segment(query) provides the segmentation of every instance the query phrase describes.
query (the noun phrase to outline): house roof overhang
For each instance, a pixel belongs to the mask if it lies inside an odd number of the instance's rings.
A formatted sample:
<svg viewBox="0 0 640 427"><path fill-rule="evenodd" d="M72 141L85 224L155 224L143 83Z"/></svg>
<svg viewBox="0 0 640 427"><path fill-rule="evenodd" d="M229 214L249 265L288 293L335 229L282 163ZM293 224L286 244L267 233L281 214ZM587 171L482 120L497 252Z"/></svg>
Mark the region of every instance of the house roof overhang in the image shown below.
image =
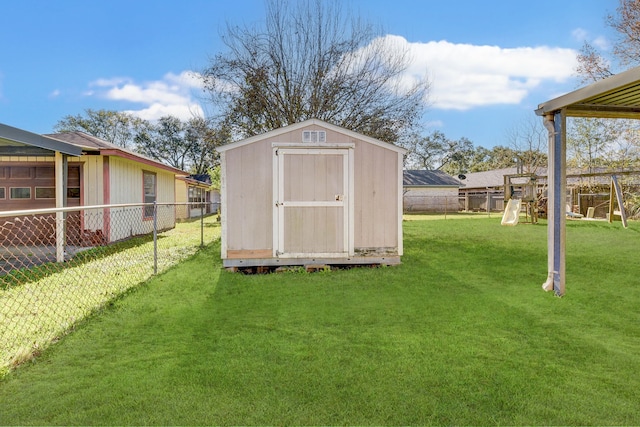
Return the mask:
<svg viewBox="0 0 640 427"><path fill-rule="evenodd" d="M640 114L640 67L636 67L597 82L543 103L539 105L536 114L542 116L562 111L569 117L627 118L638 118Z"/></svg>
<svg viewBox="0 0 640 427"><path fill-rule="evenodd" d="M0 123L0 155L31 155L50 156L57 152L73 156L79 156L83 153L81 148L54 138L33 133L20 129L6 125Z"/></svg>
<svg viewBox="0 0 640 427"><path fill-rule="evenodd" d="M82 132L77 131L75 132L66 132L55 134L45 135L45 137L51 138L62 141L80 150L81 152L98 154L106 156L115 156L134 161L141 164L158 169L170 172L178 176L185 176L190 175L186 172L181 170L117 146L94 136L86 134Z"/></svg>

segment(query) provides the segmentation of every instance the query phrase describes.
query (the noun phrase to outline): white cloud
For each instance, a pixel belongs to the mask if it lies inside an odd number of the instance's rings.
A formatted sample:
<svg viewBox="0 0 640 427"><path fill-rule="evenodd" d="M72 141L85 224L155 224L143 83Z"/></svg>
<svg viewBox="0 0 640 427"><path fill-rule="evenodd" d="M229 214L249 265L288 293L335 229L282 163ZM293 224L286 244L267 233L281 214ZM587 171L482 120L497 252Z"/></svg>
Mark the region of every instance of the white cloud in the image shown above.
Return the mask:
<svg viewBox="0 0 640 427"><path fill-rule="evenodd" d="M588 31L582 28L577 28L572 31L572 35L574 39L581 43L587 40L589 35Z"/></svg>
<svg viewBox="0 0 640 427"><path fill-rule="evenodd" d="M55 98L59 96L60 96L61 92L59 89L54 89L49 95L50 98Z"/></svg>
<svg viewBox="0 0 640 427"><path fill-rule="evenodd" d="M559 83L565 82L573 76L576 63L576 50L543 46L537 47L503 48L496 46L483 46L467 44L455 44L447 41L417 42L411 43L399 36L387 35L386 38L408 50L414 61L402 77L409 84L427 73L431 83L430 100L431 108L465 110L476 107L501 104L518 104L534 89L548 81Z"/></svg>
<svg viewBox="0 0 640 427"><path fill-rule="evenodd" d="M602 50L607 51L611 49L611 44L607 38L603 36L602 36L594 38L591 43L596 47Z"/></svg>
<svg viewBox="0 0 640 427"><path fill-rule="evenodd" d="M586 42L592 45L601 50L606 51L610 50L611 46L611 42L604 36L592 37L589 32L581 28L577 28L572 31L572 35L577 42L584 43Z"/></svg>
<svg viewBox="0 0 640 427"><path fill-rule="evenodd" d="M169 105L160 103L154 103L147 108L139 110L127 110L126 112L146 120L154 121L161 117L169 115L174 116L184 121L185 121L195 116L204 116L204 113L200 105L195 103L189 104L173 104Z"/></svg>
<svg viewBox="0 0 640 427"><path fill-rule="evenodd" d="M99 79L89 84L93 89L86 92L86 96L99 96L110 100L128 102L144 106L143 108L126 110L127 112L151 121L156 120L165 115L172 115L184 120L188 119L196 115L204 116L202 107L194 100L193 90L202 88L201 81L196 73L189 71L184 71L180 74L168 73L160 80L139 83L132 79L120 77Z"/></svg>

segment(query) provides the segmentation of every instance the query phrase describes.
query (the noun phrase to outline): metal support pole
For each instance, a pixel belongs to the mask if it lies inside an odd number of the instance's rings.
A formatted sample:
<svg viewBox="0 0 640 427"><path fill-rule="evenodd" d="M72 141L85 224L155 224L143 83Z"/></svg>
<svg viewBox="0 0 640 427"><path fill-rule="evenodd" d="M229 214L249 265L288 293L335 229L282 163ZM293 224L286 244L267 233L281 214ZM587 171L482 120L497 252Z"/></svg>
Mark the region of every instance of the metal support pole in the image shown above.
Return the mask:
<svg viewBox="0 0 640 427"><path fill-rule="evenodd" d="M66 177L67 161L66 155L56 151L55 154L55 164L54 168L55 178L55 186L56 208L64 208L66 204L67 181ZM56 233L56 262L60 263L65 261L64 253L66 240L65 225L66 214L61 211L57 211L55 215Z"/></svg>
<svg viewBox="0 0 640 427"><path fill-rule="evenodd" d="M201 207L200 224L201 238L201 242L200 246L203 247L204 245L204 224L203 220L204 218L205 204L202 204Z"/></svg>
<svg viewBox="0 0 640 427"><path fill-rule="evenodd" d="M544 124L549 134L549 140L548 159L549 163L548 176L549 189L547 210L548 220L548 277L542 288L548 291L552 289L558 297L565 294L565 252L566 232L565 228L566 218L566 165L565 150L566 146L565 131L566 118L562 110L544 117Z"/></svg>
<svg viewBox="0 0 640 427"><path fill-rule="evenodd" d="M153 231L154 253L154 263L153 274L156 275L157 273L157 204L155 200L153 203Z"/></svg>

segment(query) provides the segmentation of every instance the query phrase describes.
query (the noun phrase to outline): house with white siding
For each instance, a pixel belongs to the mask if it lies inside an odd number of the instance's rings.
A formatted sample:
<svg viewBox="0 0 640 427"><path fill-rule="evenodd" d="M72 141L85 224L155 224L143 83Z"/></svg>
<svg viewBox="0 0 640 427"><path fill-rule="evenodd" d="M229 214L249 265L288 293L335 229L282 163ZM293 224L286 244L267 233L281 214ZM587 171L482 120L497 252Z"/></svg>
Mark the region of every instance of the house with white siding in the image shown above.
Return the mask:
<svg viewBox="0 0 640 427"><path fill-rule="evenodd" d="M425 213L448 212L455 212L459 210L459 200L458 191L462 184L459 180L439 170L405 170L403 173L403 198L404 212L409 213Z"/></svg>
<svg viewBox="0 0 640 427"><path fill-rule="evenodd" d="M181 220L198 217L204 215L217 211L219 204L219 193L215 190L211 189L211 178L206 174L201 174L197 175L181 176L176 178L175 184L176 208L176 219Z"/></svg>
<svg viewBox="0 0 640 427"><path fill-rule="evenodd" d="M15 128L0 124L0 211L10 211L30 209L42 209L66 206L87 206L134 203L175 203L175 177L188 175L183 171L176 169L81 132L70 132L46 135L39 135ZM86 224L82 232L99 234L104 241L111 242L135 235L153 231L152 210L147 207L141 210L140 217L127 229L110 227L110 216L114 214L107 210L100 213L101 220L84 221L81 216L79 221ZM158 228L165 229L175 226L175 210L158 218ZM37 233L37 230L24 230L30 233Z"/></svg>

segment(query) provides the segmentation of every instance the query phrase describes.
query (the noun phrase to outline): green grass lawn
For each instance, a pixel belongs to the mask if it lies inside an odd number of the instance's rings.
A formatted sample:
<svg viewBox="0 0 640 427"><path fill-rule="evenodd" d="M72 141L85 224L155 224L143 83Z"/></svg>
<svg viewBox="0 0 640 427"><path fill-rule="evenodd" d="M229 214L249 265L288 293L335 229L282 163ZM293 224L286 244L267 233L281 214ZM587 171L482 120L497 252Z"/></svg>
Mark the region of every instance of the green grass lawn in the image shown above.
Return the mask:
<svg viewBox="0 0 640 427"><path fill-rule="evenodd" d="M483 219L405 221L405 253L402 266L313 273L295 272L250 276L222 271L217 243L112 303L34 360L13 371L0 382L0 424L273 425L498 425L640 425L640 287L638 259L640 224L632 223L628 229L602 222L567 222L567 294L563 299L542 291L541 284L546 278L546 226L537 225L500 226L499 216Z"/></svg>

